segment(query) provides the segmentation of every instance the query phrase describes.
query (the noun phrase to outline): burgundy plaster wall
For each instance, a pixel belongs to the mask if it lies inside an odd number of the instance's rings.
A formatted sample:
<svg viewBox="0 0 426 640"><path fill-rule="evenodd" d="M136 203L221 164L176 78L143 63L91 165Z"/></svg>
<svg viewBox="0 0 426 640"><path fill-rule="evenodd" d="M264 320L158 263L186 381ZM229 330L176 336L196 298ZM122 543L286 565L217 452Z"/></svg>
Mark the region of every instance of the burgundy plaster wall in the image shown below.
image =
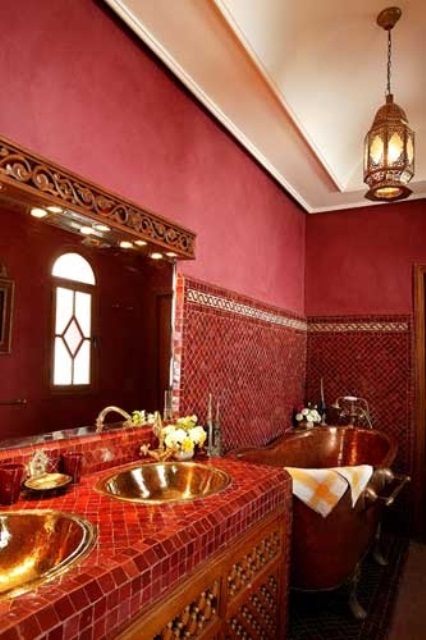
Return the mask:
<svg viewBox="0 0 426 640"><path fill-rule="evenodd" d="M298 313L303 312L304 280L305 215L262 170L171 77L118 21L101 2L86 0L37 0L36 9L33 0L16 0L12 3L1 3L0 16L3 32L0 54L0 82L5 91L0 107L0 133L84 176L194 230L198 234L196 262L182 264L180 268L183 273Z"/></svg>
<svg viewBox="0 0 426 640"><path fill-rule="evenodd" d="M420 200L309 216L307 222L306 269L306 290L305 313L309 316L380 314L400 314L411 313L413 309L413 264L426 264L426 200Z"/></svg>

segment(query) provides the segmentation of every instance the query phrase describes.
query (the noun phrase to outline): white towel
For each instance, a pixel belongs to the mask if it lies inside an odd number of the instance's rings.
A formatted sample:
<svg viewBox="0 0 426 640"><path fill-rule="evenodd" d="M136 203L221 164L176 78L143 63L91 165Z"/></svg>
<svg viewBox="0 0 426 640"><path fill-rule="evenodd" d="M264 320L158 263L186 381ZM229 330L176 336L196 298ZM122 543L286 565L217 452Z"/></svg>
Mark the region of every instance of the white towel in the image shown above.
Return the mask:
<svg viewBox="0 0 426 640"><path fill-rule="evenodd" d="M328 515L336 505L344 494L348 487L348 481L337 473L329 469L308 469L285 467L293 480L293 494L295 495L306 504L324 517Z"/></svg>
<svg viewBox="0 0 426 640"><path fill-rule="evenodd" d="M373 473L373 467L370 465L359 465L355 466L336 467L332 469L346 479L351 489L352 506L355 507L357 500L368 484Z"/></svg>
<svg viewBox="0 0 426 640"><path fill-rule="evenodd" d="M325 517L333 510L343 496L349 486L351 494L351 500L353 508L359 497L367 485L373 472L373 467L369 465L359 465L321 469L308 469L289 467L284 467L293 479L293 493L308 506Z"/></svg>

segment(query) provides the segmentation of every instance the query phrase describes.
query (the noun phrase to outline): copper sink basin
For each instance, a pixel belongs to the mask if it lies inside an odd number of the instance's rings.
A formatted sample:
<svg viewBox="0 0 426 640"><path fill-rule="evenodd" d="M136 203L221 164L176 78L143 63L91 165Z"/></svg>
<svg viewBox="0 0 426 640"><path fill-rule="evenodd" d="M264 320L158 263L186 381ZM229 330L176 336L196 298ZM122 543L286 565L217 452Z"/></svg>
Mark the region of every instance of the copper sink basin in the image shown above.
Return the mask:
<svg viewBox="0 0 426 640"><path fill-rule="evenodd" d="M0 511L0 598L8 598L18 596L63 573L89 553L96 539L96 529L86 520L77 516L58 511L44 510L26 510L24 511Z"/></svg>
<svg viewBox="0 0 426 640"><path fill-rule="evenodd" d="M157 504L172 502L185 501L202 498L215 494L224 489L230 484L231 478L228 474L212 466L190 462L159 462L135 466L110 474L99 481L96 488L100 492L119 499L134 502Z"/></svg>

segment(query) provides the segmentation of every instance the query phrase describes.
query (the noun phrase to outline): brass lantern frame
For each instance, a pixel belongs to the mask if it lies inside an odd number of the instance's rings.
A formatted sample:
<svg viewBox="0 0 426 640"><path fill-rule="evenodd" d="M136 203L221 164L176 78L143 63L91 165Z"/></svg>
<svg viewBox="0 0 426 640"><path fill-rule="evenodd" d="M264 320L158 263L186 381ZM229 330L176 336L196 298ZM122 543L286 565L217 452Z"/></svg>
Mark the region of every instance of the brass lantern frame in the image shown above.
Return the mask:
<svg viewBox="0 0 426 640"><path fill-rule="evenodd" d="M365 197L373 201L382 201L389 202L406 198L413 192L407 185L414 175L414 131L409 127L405 111L394 102L390 87L391 55L391 31L401 16L401 10L397 7L392 7L382 11L377 18L377 24L388 32L388 55L386 103L380 107L375 116L372 126L365 137L364 146L364 182L370 187Z"/></svg>

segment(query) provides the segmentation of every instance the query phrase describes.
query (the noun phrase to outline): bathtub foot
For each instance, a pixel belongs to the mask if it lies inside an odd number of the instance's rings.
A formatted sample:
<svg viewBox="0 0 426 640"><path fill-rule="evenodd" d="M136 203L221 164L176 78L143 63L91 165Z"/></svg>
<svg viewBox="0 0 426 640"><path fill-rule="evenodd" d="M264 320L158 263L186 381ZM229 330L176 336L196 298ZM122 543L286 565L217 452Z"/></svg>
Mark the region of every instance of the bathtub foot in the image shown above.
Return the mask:
<svg viewBox="0 0 426 640"><path fill-rule="evenodd" d="M374 543L372 551L372 556L374 560L378 565L383 566L388 565L388 559L384 555L382 551L381 542L381 525L379 524L376 531Z"/></svg>
<svg viewBox="0 0 426 640"><path fill-rule="evenodd" d="M373 558L376 563L381 566L387 566L389 562L388 561L388 560L383 554L379 544L375 544L373 548L372 555Z"/></svg>
<svg viewBox="0 0 426 640"><path fill-rule="evenodd" d="M354 574L350 581L349 586L349 590L348 605L351 613L354 618L358 620L364 620L367 616L367 611L363 608L359 602L357 594L357 587L359 582L360 574L360 569L358 565Z"/></svg>
<svg viewBox="0 0 426 640"><path fill-rule="evenodd" d="M367 616L367 612L360 604L357 597L357 593L351 592L349 596L349 600L348 603L350 611L354 618L358 620L364 620Z"/></svg>

